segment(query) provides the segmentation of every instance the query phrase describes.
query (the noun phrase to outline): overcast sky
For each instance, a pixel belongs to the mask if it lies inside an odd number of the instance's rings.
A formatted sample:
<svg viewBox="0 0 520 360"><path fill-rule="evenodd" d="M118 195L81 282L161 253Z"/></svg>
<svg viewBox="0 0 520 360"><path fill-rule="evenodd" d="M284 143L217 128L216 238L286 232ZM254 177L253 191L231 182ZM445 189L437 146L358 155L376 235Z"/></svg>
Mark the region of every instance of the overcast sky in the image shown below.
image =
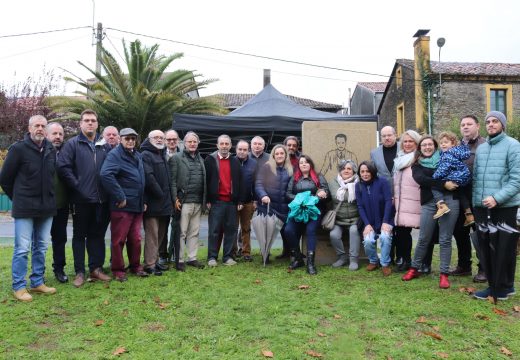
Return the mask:
<svg viewBox="0 0 520 360"><path fill-rule="evenodd" d="M439 54L436 42L439 37L447 39L441 53L441 61L520 63L520 2L513 0L459 0L427 2L374 0L366 1L264 0L255 2L240 0L139 1L131 0L28 0L24 1L2 1L0 16L0 36L84 26L102 22L106 32L104 44L117 58L122 51L121 39L132 41L139 37L147 45L158 43L162 54L184 52L184 58L173 62L173 67L192 70L206 78L220 79L200 92L202 96L218 93L256 93L262 89L263 68L272 70L272 83L281 93L342 105L347 104L350 87L353 93L357 81L386 81L397 58L413 58L413 35L417 29L431 29L431 60L438 60ZM48 34L6 38L0 37L0 83L7 84L25 79L29 75L38 76L45 67L62 76L62 68L84 78L90 77L77 63L78 59L94 69L95 63L95 49L92 45L92 30L87 28ZM330 70L233 54L123 33L113 29L143 34L175 41L274 58L313 64L357 72ZM372 76L356 72L378 74L383 76ZM65 91L72 92L75 88L68 86Z"/></svg>

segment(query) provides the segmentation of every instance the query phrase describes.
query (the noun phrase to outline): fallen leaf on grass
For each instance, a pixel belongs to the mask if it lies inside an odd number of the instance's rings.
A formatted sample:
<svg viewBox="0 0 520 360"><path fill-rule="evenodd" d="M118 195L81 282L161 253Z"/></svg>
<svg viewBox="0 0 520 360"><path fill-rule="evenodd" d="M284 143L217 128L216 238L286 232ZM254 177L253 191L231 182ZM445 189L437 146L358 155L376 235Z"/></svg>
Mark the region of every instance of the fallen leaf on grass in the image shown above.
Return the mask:
<svg viewBox="0 0 520 360"><path fill-rule="evenodd" d="M428 322L426 318L424 316L420 316L416 321L416 323L426 323Z"/></svg>
<svg viewBox="0 0 520 360"><path fill-rule="evenodd" d="M434 331L439 332L440 331L440 327L438 326L432 326L432 328Z"/></svg>
<svg viewBox="0 0 520 360"><path fill-rule="evenodd" d="M113 355L118 356L122 354L127 352L127 350L123 347L118 347L113 353Z"/></svg>
<svg viewBox="0 0 520 360"><path fill-rule="evenodd" d="M475 314L475 316L477 319L484 320L490 320L489 316L481 314Z"/></svg>
<svg viewBox="0 0 520 360"><path fill-rule="evenodd" d="M97 320L96 320L94 324L95 326L99 326L103 325L105 321L101 319Z"/></svg>
<svg viewBox="0 0 520 360"><path fill-rule="evenodd" d="M334 319L341 319L341 315L337 314L335 314L334 317Z"/></svg>
<svg viewBox="0 0 520 360"><path fill-rule="evenodd" d="M287 269L288 274L289 273L292 273L294 271L291 269Z"/></svg>
<svg viewBox="0 0 520 360"><path fill-rule="evenodd" d="M158 303L157 305L161 310L165 310L167 306L168 308L169 304L165 303Z"/></svg>
<svg viewBox="0 0 520 360"><path fill-rule="evenodd" d="M503 310L499 309L495 307L494 309L493 307L493 312L497 314L502 316L506 316L507 314L507 312Z"/></svg>
<svg viewBox="0 0 520 360"><path fill-rule="evenodd" d="M259 279L257 279L253 282L256 284L260 284L263 282Z"/></svg>
<svg viewBox="0 0 520 360"><path fill-rule="evenodd" d="M110 286L109 282L105 282L104 284L104 288L106 289L110 288Z"/></svg>
<svg viewBox="0 0 520 360"><path fill-rule="evenodd" d="M501 353L508 356L512 356L513 354L510 350L504 347L501 347L500 350Z"/></svg>
<svg viewBox="0 0 520 360"><path fill-rule="evenodd" d="M305 290L310 288L310 286L308 285L299 285L298 288L300 290Z"/></svg>
<svg viewBox="0 0 520 360"><path fill-rule="evenodd" d="M269 358L273 358L274 356L273 352L272 352L269 350L262 350L262 355L265 357Z"/></svg>
<svg viewBox="0 0 520 360"><path fill-rule="evenodd" d="M3 299L1 302L2 304L6 304L8 300L7 298Z"/></svg>
<svg viewBox="0 0 520 360"><path fill-rule="evenodd" d="M195 352L199 352L200 348L199 345L195 345L194 347L193 345L193 349Z"/></svg>
<svg viewBox="0 0 520 360"><path fill-rule="evenodd" d="M423 331L422 333L431 337L437 340L441 340L443 339L441 335L433 332L427 331Z"/></svg>
<svg viewBox="0 0 520 360"><path fill-rule="evenodd" d="M391 356L387 355L386 360L393 360L393 358Z"/></svg>
<svg viewBox="0 0 520 360"><path fill-rule="evenodd" d="M153 302L160 303L161 301L161 299L157 296L155 296L153 300L155 301Z"/></svg>
<svg viewBox="0 0 520 360"><path fill-rule="evenodd" d="M103 304L105 305L109 305L109 301L107 300L108 299L104 300Z"/></svg>
<svg viewBox="0 0 520 360"><path fill-rule="evenodd" d="M513 310L516 312L520 312L520 306L513 306Z"/></svg>
<svg viewBox="0 0 520 360"><path fill-rule="evenodd" d="M449 354L442 352L438 352L435 354L441 358L446 359L450 358L449 357Z"/></svg>
<svg viewBox="0 0 520 360"><path fill-rule="evenodd" d="M477 288L471 287L460 287L459 290L459 292L464 293L471 295L471 294L475 293L476 289Z"/></svg>
<svg viewBox="0 0 520 360"><path fill-rule="evenodd" d="M316 334L320 337L326 337L326 334L319 332Z"/></svg>
<svg viewBox="0 0 520 360"><path fill-rule="evenodd" d="M317 352L313 350L309 350L305 353L308 355L312 357L319 358L323 357L323 355L322 354Z"/></svg>

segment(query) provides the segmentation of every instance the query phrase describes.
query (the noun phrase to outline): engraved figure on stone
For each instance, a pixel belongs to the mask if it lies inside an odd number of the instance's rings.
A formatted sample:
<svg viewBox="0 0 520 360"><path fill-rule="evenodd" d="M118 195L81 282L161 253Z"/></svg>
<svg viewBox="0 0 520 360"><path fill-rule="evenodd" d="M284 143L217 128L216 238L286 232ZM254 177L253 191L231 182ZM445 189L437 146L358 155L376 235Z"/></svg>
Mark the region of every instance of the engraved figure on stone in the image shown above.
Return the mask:
<svg viewBox="0 0 520 360"><path fill-rule="evenodd" d="M337 171L337 167L339 163L343 160L352 160L356 163L358 163L357 156L346 147L347 143L347 135L341 133L335 134L335 142L336 148L331 150L326 153L324 158L323 165L320 172L324 177L330 171Z"/></svg>

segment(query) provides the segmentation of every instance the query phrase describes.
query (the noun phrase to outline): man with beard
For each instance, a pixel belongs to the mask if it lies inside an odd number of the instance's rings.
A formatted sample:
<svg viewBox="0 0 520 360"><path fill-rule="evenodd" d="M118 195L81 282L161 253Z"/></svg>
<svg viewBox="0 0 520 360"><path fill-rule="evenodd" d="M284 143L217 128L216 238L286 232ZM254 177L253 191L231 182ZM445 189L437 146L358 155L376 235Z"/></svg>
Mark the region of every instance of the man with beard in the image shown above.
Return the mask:
<svg viewBox="0 0 520 360"><path fill-rule="evenodd" d="M28 293L26 288L27 282L25 278L27 273L29 252L32 252L32 272L30 276L30 291L34 293L55 294L57 289L48 287L44 284L45 258L53 217L56 213L56 206L54 194L54 178L56 158L54 148L46 138L47 119L39 114L29 118L28 132L23 139L10 147L0 173L0 185L4 191L13 203L12 214L15 225L15 237L12 264L12 287L15 298L20 301L27 302L32 301L32 296Z"/></svg>
<svg viewBox="0 0 520 360"><path fill-rule="evenodd" d="M56 279L61 283L68 283L68 276L64 273L64 268L66 264L65 247L67 240L67 226L69 215L69 208L67 190L65 186L56 173L54 179L57 214L54 216L51 231L51 239L53 251L53 268ZM64 141L64 130L61 124L54 122L47 125L47 139L53 146L56 152L56 157L58 157Z"/></svg>
<svg viewBox="0 0 520 360"><path fill-rule="evenodd" d="M143 159L146 183L144 196L144 200L147 208L144 214L145 245L144 246L144 269L148 274L162 275L163 268L157 267L159 248L162 247L166 248L166 244L160 244L168 240L167 235L169 220L173 210L173 200L171 196L171 182L169 169L165 154L165 134L160 130L154 130L149 133L148 138L141 144L141 151Z"/></svg>
<svg viewBox="0 0 520 360"><path fill-rule="evenodd" d="M72 205L73 223L73 232L72 245L74 260L74 266L76 275L73 284L76 288L85 284L85 247L88 254L88 265L91 279L106 282L110 281L111 277L105 274L102 269L105 259L106 246L104 237L110 220L110 216L106 196L102 186L99 173L107 154L107 149L97 133L98 125L98 117L95 111L87 109L81 113L80 122L80 133L66 142L61 151L57 163L59 176L68 187Z"/></svg>
<svg viewBox="0 0 520 360"><path fill-rule="evenodd" d="M300 152L298 151L299 147L299 141L297 137L293 136L288 136L284 139L283 143L287 148L290 158L291 163L294 169L297 169L300 155Z"/></svg>

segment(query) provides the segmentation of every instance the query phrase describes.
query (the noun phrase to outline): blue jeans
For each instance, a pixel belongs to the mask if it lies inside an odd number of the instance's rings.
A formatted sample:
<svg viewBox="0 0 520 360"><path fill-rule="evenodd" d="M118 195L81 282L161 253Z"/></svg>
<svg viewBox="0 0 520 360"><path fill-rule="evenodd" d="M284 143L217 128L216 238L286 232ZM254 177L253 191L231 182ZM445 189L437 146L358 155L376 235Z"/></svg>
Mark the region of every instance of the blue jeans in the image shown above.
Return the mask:
<svg viewBox="0 0 520 360"><path fill-rule="evenodd" d="M291 218L286 222L284 231L288 241L290 249L299 249L300 245L300 239L305 230L306 235L307 247L307 251L315 251L317 241L316 236L316 232L320 223L320 217L316 220L310 220L306 223L300 222L296 222Z"/></svg>
<svg viewBox="0 0 520 360"><path fill-rule="evenodd" d="M30 278L32 288L38 287L44 283L45 263L45 255L50 239L50 233L53 217L46 217L44 218L15 218L15 241L12 262L12 287L14 291L26 288L27 282L25 278L28 266L28 255L31 250L32 256L31 262L32 264L32 271Z"/></svg>
<svg viewBox="0 0 520 360"><path fill-rule="evenodd" d="M363 242L364 246L365 252L371 264L377 264L380 262L383 267L389 266L390 262L391 262L390 253L392 245L392 234L382 231L377 237L373 230L370 234L365 237ZM377 252L376 244L378 237L380 241L381 253L381 259L379 259Z"/></svg>

